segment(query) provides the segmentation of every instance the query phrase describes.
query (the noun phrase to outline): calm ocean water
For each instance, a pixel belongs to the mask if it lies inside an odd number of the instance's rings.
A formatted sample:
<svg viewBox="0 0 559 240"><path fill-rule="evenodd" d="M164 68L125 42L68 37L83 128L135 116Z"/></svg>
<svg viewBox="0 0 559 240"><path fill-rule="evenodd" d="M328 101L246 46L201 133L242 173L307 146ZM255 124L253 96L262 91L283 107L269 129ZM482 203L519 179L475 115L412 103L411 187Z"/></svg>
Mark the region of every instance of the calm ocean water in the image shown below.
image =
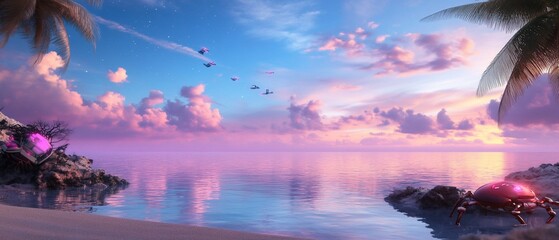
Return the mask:
<svg viewBox="0 0 559 240"><path fill-rule="evenodd" d="M411 186L432 187L436 185L451 185L472 190L487 182L503 179L508 173L524 170L542 163L554 163L558 161L559 153L345 153L118 153L88 154L94 161L94 167L125 178L132 183L129 187L111 194L102 196L90 210L94 214L153 221L214 227L256 232L306 237L318 239L422 239L445 238L453 239L465 233L486 232L499 232L514 225L514 218L507 216L488 221L475 219L483 216L465 216L463 226L458 228L453 225L446 211L427 219L409 216L396 210L383 199L396 187ZM52 198L60 204L77 200L59 193ZM533 217L525 217L530 224L543 225L545 216L540 215Z"/></svg>

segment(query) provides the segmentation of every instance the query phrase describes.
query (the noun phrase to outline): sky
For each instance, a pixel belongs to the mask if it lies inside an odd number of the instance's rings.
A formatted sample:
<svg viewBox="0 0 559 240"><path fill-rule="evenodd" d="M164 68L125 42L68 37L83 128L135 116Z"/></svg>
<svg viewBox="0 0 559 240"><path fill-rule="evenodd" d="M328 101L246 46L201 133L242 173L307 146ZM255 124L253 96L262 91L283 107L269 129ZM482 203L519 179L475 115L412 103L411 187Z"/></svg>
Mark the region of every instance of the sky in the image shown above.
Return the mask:
<svg viewBox="0 0 559 240"><path fill-rule="evenodd" d="M449 1L427 0L353 0L337 1L303 0L208 0L133 0L123 1L107 0L99 7L90 6L84 1L76 1L89 10L98 27L98 36L94 45L84 39L71 25L67 25L70 36L71 60L66 69L55 47L37 64L27 39L18 34L11 37L7 45L0 49L0 106L5 114L22 122L63 120L74 130L69 148L78 151L112 150L117 151L554 151L557 146L559 115L558 106L545 77L537 80L514 105L498 126L495 119L503 87L496 88L481 97L476 96L477 85L484 70L512 34L456 19L421 21L423 17L449 7L476 2L464 0ZM210 50L203 55L197 52L204 47ZM267 88L274 94L264 95ZM216 66L203 66L213 61ZM261 89L250 89L255 84Z"/></svg>

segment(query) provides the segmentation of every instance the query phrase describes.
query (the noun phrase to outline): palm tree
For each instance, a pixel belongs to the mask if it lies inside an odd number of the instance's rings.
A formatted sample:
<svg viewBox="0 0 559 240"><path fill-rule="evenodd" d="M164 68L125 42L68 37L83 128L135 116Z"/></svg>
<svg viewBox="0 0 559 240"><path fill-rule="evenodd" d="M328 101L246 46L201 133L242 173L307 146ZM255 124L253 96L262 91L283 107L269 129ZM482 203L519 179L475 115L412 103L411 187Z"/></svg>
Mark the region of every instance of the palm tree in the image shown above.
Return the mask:
<svg viewBox="0 0 559 240"><path fill-rule="evenodd" d="M501 100L498 113L498 124L508 109L524 91L530 85L540 76L547 73L551 84L557 94L559 91L559 0L489 0L484 2L468 4L443 10L426 17L422 20L434 20L444 18L455 17L476 23L485 24L493 28L515 33L496 56L484 72L481 78L477 91L477 96L482 96L492 88L506 84Z"/></svg>
<svg viewBox="0 0 559 240"><path fill-rule="evenodd" d="M86 39L94 44L96 32L96 26L89 13L79 4L71 0L0 0L0 35L3 35L0 41L0 47L4 47L13 33L17 30L21 30L24 36L29 39L34 51L38 54L34 64L39 62L49 49L50 43L53 42L64 61L66 69L70 59L70 49L68 36L64 22L72 24ZM90 5L97 6L101 6L102 0L86 0Z"/></svg>

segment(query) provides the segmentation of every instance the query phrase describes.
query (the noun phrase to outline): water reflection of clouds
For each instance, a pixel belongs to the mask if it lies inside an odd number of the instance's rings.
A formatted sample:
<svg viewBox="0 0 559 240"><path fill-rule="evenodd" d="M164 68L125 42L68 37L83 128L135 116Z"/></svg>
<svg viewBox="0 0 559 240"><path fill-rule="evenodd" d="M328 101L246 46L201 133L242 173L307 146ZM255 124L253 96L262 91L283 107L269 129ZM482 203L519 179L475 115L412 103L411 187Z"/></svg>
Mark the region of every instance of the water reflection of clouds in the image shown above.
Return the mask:
<svg viewBox="0 0 559 240"><path fill-rule="evenodd" d="M219 199L221 189L219 176L216 171L211 171L205 173L194 180L192 184L192 213L198 218L205 213L208 207L208 201L213 200Z"/></svg>
<svg viewBox="0 0 559 240"><path fill-rule="evenodd" d="M162 222L184 223L249 231L284 234L297 233L313 238L370 238L372 232L378 233L377 237L415 236L427 239L431 237L430 230L437 224L426 224L397 212L382 199L394 188L408 185L430 187L440 184L453 185L471 190L484 183L499 178L513 170L522 170L539 163L521 158L511 159L507 154L495 153L396 153L179 153L168 153L164 156L146 154L145 158L123 159L131 166L121 169L124 177L129 179L132 184L125 194L118 194L106 201L123 206L119 216L154 219ZM107 207L104 214L117 207ZM446 217L442 221L443 225L449 221ZM405 222L404 229L398 222ZM541 162L547 159L536 159ZM116 168L107 166L111 170Z"/></svg>

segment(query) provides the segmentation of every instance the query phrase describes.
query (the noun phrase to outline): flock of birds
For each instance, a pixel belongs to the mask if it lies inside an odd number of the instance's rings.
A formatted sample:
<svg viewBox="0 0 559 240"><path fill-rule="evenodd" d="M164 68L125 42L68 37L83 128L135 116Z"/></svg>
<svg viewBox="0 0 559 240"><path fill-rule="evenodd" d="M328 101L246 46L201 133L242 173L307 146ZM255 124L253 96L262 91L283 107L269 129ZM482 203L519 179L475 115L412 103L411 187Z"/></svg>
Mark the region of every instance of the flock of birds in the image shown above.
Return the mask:
<svg viewBox="0 0 559 240"><path fill-rule="evenodd" d="M197 52L199 53L202 55L203 55L207 52L209 52L209 49L205 47L203 47ZM205 63L203 63L204 66L209 68L209 67L217 65L216 64L216 63L212 61ZM261 93L261 95L267 95L274 94L274 92L269 90L270 89L266 89L265 92ZM255 90L260 89L260 87L256 85L252 85L250 88L250 89ZM234 76L230 78L232 81L238 81L240 78L236 76ZM265 71L265 73L271 75L275 73L272 71Z"/></svg>

